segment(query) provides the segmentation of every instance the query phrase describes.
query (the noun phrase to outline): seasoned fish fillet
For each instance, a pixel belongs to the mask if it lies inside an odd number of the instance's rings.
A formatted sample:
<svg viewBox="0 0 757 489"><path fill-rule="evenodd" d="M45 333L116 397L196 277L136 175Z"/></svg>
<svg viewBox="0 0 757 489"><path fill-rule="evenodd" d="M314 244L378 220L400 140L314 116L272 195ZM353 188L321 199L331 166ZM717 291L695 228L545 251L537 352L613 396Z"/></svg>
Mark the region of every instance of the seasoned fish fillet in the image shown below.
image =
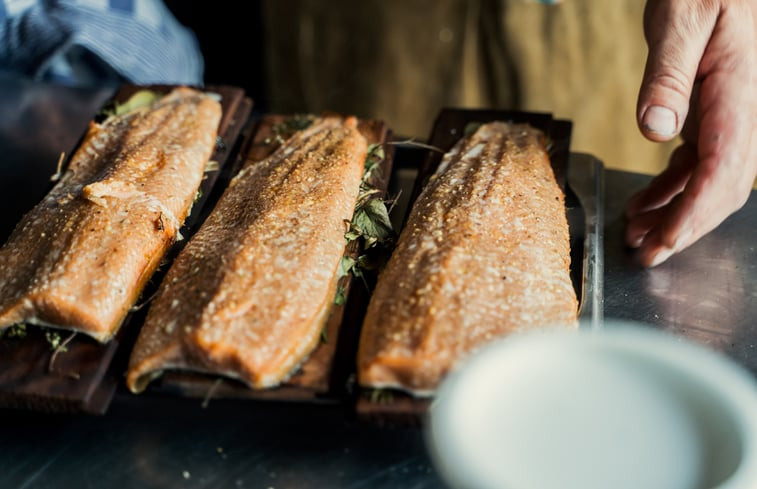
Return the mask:
<svg viewBox="0 0 757 489"><path fill-rule="evenodd" d="M570 245L563 195L555 180L540 131L527 126L496 122L483 125L471 136L462 140L444 157L438 170L419 197L400 236L397 247L379 281L368 308L361 335L358 356L358 380L362 386L399 388L420 396L430 395L447 372L460 360L484 343L512 332L548 325L576 326L577 300L569 275Z"/></svg>
<svg viewBox="0 0 757 489"><path fill-rule="evenodd" d="M131 357L126 383L132 391L139 392L165 369L173 368L213 373L237 378L255 388L274 386L286 378L316 345L335 296L338 266L345 249L345 221L351 218L359 191L367 149L365 138L358 132L356 119L331 118L317 119L310 127L297 133L262 162L250 160L233 180L214 210L171 267L150 310Z"/></svg>
<svg viewBox="0 0 757 489"><path fill-rule="evenodd" d="M62 178L44 199L24 217L0 251L0 329L19 322L52 325L85 333L102 342L108 341L116 331L168 248L172 244L196 194L208 159L215 145L216 131L221 115L220 105L208 96L188 88L177 88L150 106L110 118L101 124L93 123Z"/></svg>

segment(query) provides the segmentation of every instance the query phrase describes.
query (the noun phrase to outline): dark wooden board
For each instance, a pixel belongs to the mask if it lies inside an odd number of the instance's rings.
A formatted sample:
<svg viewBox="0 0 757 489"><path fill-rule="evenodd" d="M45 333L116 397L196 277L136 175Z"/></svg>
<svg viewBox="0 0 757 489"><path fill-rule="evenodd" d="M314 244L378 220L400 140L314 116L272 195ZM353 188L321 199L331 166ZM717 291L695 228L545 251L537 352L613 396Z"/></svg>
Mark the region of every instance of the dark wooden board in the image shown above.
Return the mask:
<svg viewBox="0 0 757 489"><path fill-rule="evenodd" d="M466 127L470 124L502 121L529 124L543 131L549 143L550 160L558 183L566 195L566 212L569 224L571 240L571 277L580 303L581 297L583 273L582 266L584 226L583 212L577 198L566 184L572 126L572 121L553 119L552 114L511 111L447 108L439 112L427 144L445 152L451 149L457 141L464 136ZM431 402L430 398L416 398L404 392L390 389L376 391L359 387L355 407L358 418L380 425L404 426L421 424ZM418 173L403 223L407 219L413 204L441 162L443 153L436 151L428 151L419 163Z"/></svg>
<svg viewBox="0 0 757 489"><path fill-rule="evenodd" d="M349 377L354 370L354 358L359 330L368 300L368 294L363 282L351 276L340 278L339 286L343 287L346 300L342 306L334 304L324 329L325 340L320 342L307 359L289 379L279 387L254 391L238 380L184 371L168 371L150 385L150 391L171 393L187 397L207 399L225 398L307 402L338 402L344 397ZM266 115L256 122L256 126L235 165L239 169L248 161L259 161L269 156L278 146L274 141L273 127L292 116L278 115ZM370 144L386 142L390 136L388 127L383 121L359 120L358 128ZM386 145L381 170L370 183L385 193L392 168L392 146ZM358 241L352 241L344 252L348 256L357 257Z"/></svg>
<svg viewBox="0 0 757 489"><path fill-rule="evenodd" d="M80 412L103 414L109 405L122 374L119 348L127 350L145 311L129 313L115 337L109 343L101 344L81 333L72 338L65 352L58 353L51 364L53 351L41 328L27 326L27 335L23 338L0 338L0 407L18 408L54 412ZM224 164L231 158L238 138L250 114L252 102L240 88L219 86L205 89L221 95L222 114L217 145L211 159L219 162L219 171L207 172L201 186L202 195L195 203L181 230L184 237L189 237L196 228L202 215L203 206L210 205L209 198ZM127 85L117 92L112 101L123 102L136 91L145 88L164 93L170 90L171 86L155 86L143 87ZM153 293L161 275L158 271L143 292L141 302ZM179 242L169 252L166 259L170 259L184 242ZM69 333L60 330L61 337L65 339Z"/></svg>

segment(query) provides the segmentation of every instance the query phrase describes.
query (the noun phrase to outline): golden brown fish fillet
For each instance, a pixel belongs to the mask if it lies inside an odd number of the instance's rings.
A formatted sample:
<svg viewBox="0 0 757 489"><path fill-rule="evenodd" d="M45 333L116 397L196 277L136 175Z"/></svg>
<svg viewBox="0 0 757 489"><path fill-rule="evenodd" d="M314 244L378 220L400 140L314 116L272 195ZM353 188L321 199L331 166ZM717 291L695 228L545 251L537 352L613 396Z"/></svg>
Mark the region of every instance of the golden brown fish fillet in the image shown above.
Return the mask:
<svg viewBox="0 0 757 489"><path fill-rule="evenodd" d="M335 296L338 266L345 249L345 221L351 218L359 191L367 149L365 138L358 132L356 119L333 118L317 119L309 128L297 133L267 158L261 161L249 160L232 182L214 210L171 267L150 310L131 357L126 385L137 393L165 369L184 369L235 377L255 388L274 386L282 381L315 347Z"/></svg>
<svg viewBox="0 0 757 489"><path fill-rule="evenodd" d="M72 158L66 172L42 202L26 214L0 252L0 329L19 322L52 325L85 333L102 342L109 340L116 331L175 237L192 204L214 145L221 112L220 104L210 97L192 89L178 88L150 106L110 118L101 124L92 123L84 140Z"/></svg>
<svg viewBox="0 0 757 489"><path fill-rule="evenodd" d="M362 386L399 388L420 396L432 394L444 375L460 360L484 343L512 332L548 325L576 325L577 301L569 275L570 252L569 235L562 192L557 184L545 149L543 134L528 126L497 122L483 125L471 136L462 140L445 155L439 168L419 197L400 236L397 247L379 281L368 308L361 335L358 356L358 381Z"/></svg>

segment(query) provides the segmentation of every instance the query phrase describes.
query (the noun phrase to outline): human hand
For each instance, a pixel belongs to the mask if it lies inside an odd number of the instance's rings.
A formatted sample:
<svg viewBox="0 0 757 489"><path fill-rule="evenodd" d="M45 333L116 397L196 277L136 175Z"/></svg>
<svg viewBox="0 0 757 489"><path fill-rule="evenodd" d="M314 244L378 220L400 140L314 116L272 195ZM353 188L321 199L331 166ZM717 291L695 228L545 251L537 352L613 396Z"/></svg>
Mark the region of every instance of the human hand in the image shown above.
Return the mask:
<svg viewBox="0 0 757 489"><path fill-rule="evenodd" d="M757 170L757 0L647 0L644 17L644 26L649 52L638 102L637 116L642 134L652 141L667 141L681 133L683 143L671 155L668 167L645 188L630 199L626 207L626 244L638 249L638 259L643 266L656 266L693 243L720 224L724 219L744 205L752 187Z"/></svg>

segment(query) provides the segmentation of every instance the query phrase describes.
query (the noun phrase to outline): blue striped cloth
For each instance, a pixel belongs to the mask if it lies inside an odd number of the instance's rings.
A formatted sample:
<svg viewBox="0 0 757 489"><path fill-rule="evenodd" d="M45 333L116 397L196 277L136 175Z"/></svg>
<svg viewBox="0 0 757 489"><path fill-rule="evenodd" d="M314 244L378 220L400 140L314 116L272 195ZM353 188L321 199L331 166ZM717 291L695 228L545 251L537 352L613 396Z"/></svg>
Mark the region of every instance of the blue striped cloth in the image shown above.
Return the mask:
<svg viewBox="0 0 757 489"><path fill-rule="evenodd" d="M157 83L202 84L203 62L194 34L180 25L160 0L0 0L0 71L17 73L39 80L49 80L78 85L92 85L126 80L140 84Z"/></svg>

